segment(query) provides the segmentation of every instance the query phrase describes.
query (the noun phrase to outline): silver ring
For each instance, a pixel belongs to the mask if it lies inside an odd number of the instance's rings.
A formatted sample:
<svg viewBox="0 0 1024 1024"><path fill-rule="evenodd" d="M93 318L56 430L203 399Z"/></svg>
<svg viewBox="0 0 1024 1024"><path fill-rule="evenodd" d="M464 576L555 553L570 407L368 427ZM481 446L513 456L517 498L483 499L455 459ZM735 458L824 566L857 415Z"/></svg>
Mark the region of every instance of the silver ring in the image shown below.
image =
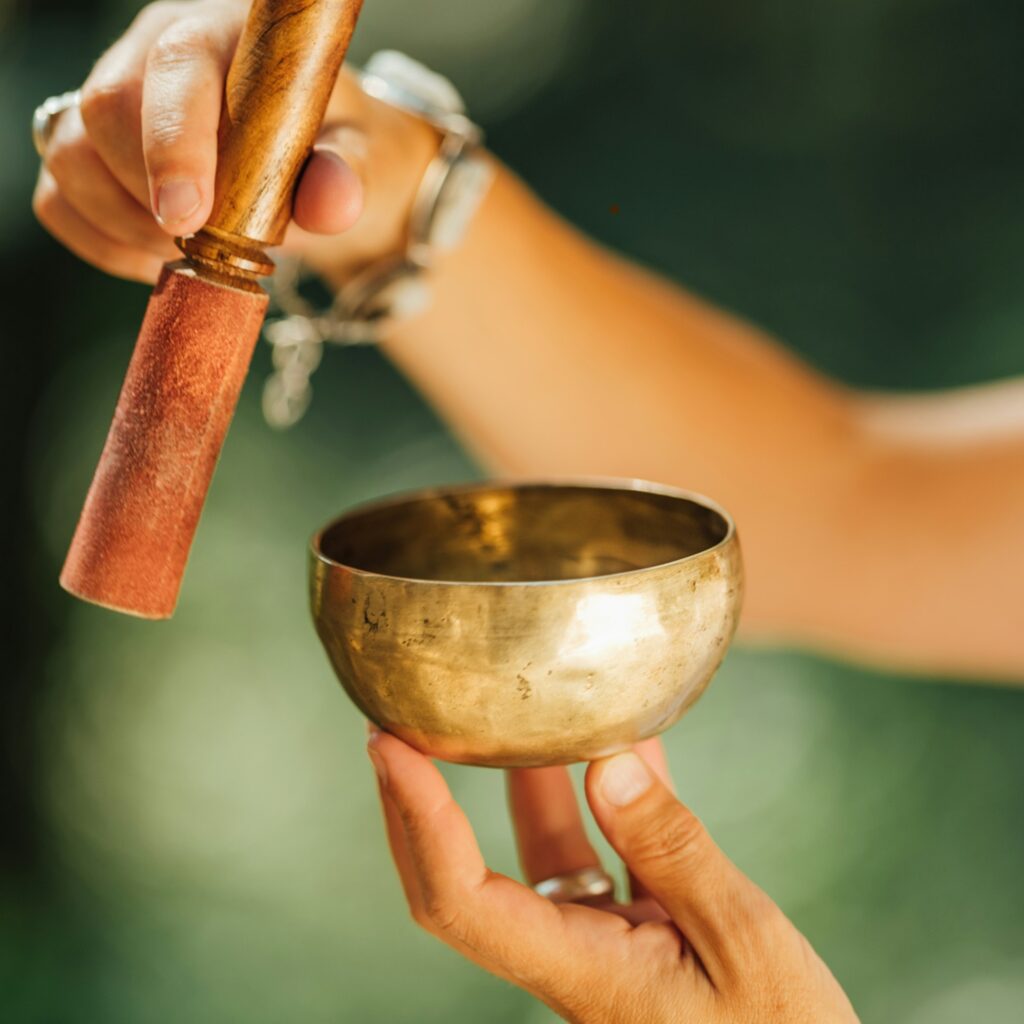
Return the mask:
<svg viewBox="0 0 1024 1024"><path fill-rule="evenodd" d="M533 888L540 895L556 903L576 902L582 900L611 896L614 892L614 879L600 867L588 867L544 880L536 884Z"/></svg>
<svg viewBox="0 0 1024 1024"><path fill-rule="evenodd" d="M75 90L58 96L50 97L34 111L32 125L32 132L33 144L40 158L45 158L47 148L59 117L68 110L79 106L81 99L81 90Z"/></svg>

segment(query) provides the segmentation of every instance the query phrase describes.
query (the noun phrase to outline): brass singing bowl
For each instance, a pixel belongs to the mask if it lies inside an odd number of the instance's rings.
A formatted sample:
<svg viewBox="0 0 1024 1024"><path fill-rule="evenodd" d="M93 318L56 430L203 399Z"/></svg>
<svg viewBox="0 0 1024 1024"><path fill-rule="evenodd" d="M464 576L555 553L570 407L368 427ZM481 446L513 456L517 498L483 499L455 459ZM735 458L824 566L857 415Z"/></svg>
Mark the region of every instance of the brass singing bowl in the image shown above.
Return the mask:
<svg viewBox="0 0 1024 1024"><path fill-rule="evenodd" d="M310 566L311 606L318 633L344 689L369 719L431 756L453 762L500 767L563 764L605 756L666 730L699 698L722 659L736 625L744 583L740 549L732 519L717 504L697 495L640 482L471 484L399 496L355 509L325 527L312 539Z"/></svg>

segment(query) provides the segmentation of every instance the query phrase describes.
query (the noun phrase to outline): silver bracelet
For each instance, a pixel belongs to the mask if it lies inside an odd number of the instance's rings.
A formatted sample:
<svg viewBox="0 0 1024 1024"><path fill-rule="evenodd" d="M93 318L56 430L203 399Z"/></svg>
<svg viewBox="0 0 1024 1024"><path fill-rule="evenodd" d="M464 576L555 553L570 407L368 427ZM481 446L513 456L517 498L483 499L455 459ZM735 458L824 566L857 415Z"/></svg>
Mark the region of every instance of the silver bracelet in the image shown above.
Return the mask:
<svg viewBox="0 0 1024 1024"><path fill-rule="evenodd" d="M457 247L490 185L494 170L480 152L482 130L465 115L462 99L449 81L395 50L376 54L359 74L359 85L369 95L421 117L438 129L442 136L438 152L426 170L412 206L404 252L367 267L341 289L328 309L319 312L300 290L307 273L298 259L280 259L270 286L271 298L281 316L268 321L264 334L273 349L274 371L265 383L263 398L263 413L269 425L284 429L300 421L312 399L311 377L321 362L324 344L356 345L377 343L394 324L423 312L432 300L428 274L440 253Z"/></svg>

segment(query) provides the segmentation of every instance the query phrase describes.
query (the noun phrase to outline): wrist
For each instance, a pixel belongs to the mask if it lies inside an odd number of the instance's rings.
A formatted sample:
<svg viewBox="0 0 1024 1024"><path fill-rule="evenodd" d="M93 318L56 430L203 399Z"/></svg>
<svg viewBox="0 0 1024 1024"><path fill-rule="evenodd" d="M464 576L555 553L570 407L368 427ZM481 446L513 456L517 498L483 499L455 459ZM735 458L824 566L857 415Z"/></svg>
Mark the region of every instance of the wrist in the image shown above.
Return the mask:
<svg viewBox="0 0 1024 1024"><path fill-rule="evenodd" d="M444 254L459 246L494 177L494 165L481 151L482 130L466 116L461 98L449 81L396 51L380 51L355 78L345 75L339 83L344 112L330 111L317 147L322 155L310 166L309 192L301 192L297 220L315 230L336 214L331 231L341 231L363 207L352 228L330 240L306 235L295 259L280 268L271 293L284 318L268 325L267 336L274 348L275 371L264 390L264 409L268 420L279 427L292 424L303 414L311 396L309 378L318 363L323 342L347 345L380 342L405 320L420 315L432 302L436 272ZM328 199L327 214L319 218L305 199L317 195L318 186L341 174L338 196L349 195L352 201L347 210ZM329 306L319 308L302 295L303 264L333 288L335 295Z"/></svg>

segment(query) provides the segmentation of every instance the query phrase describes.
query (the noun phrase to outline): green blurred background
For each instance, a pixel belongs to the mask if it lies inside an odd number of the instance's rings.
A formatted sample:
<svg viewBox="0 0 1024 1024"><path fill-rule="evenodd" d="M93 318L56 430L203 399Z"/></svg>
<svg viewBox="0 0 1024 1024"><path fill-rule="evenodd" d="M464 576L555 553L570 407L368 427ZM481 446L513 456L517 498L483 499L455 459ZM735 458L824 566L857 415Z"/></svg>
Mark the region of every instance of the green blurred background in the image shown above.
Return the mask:
<svg viewBox="0 0 1024 1024"><path fill-rule="evenodd" d="M131 0L0 0L0 248L2 252L4 541L0 921L0 1020L18 1022L544 1021L549 1013L418 933L408 921L385 851L358 718L335 683L306 617L304 539L319 522L356 501L405 487L471 477L479 473L405 382L373 351L331 352L317 377L314 409L296 430L280 435L261 424L258 389L270 359L261 350L209 500L178 615L169 624L144 624L77 604L57 590L56 574L105 432L146 299L146 289L106 279L68 256L33 223L29 205L36 164L26 132L34 105L75 85L140 6ZM433 0L368 0L354 56L395 45L451 74L490 133L492 146L557 208L598 238L768 327L816 365L855 385L914 389L976 382L1024 372L1024 61L1024 8L1015 0L603 0ZM866 1021L918 1024L1024 1020L1024 696L1011 690L896 678L793 653L736 650L699 707L666 740L681 790L728 852L784 906L836 972ZM448 773L496 868L514 870L499 773L458 769Z"/></svg>

